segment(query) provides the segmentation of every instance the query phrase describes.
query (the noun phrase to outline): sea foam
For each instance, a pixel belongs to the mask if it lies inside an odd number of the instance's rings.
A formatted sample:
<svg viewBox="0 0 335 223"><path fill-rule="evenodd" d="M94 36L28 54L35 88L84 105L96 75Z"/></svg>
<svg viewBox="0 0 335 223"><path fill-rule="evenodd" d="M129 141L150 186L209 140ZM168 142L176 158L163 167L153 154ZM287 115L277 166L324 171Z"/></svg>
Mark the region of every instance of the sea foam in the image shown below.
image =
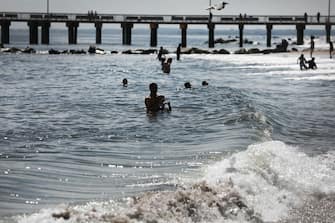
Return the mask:
<svg viewBox="0 0 335 223"><path fill-rule="evenodd" d="M311 196L321 194L330 194L335 192L335 181L334 177L335 172L334 161L334 156L330 154L324 156L310 157L301 152L297 148L290 146L278 141L271 141L260 144L249 146L247 150L236 154L206 169L206 173L205 180L211 185L217 185L223 182L231 181L233 186L240 194L246 200L246 204L260 214L263 220L271 222L276 221L285 216L289 209L300 205L303 200Z"/></svg>
<svg viewBox="0 0 335 223"><path fill-rule="evenodd" d="M276 222L285 217L291 208L297 207L310 197L331 194L335 192L334 166L335 154L330 153L320 156L310 157L299 151L299 148L287 145L279 141L270 141L259 144L251 145L245 150L225 158L221 161L204 168L203 177L187 183L177 185L175 190L150 192L144 193L136 197L127 198L122 202L111 201L107 202L91 202L85 205L66 206L42 210L38 213L27 216L21 216L16 220L21 223L69 222L176 222Z"/></svg>

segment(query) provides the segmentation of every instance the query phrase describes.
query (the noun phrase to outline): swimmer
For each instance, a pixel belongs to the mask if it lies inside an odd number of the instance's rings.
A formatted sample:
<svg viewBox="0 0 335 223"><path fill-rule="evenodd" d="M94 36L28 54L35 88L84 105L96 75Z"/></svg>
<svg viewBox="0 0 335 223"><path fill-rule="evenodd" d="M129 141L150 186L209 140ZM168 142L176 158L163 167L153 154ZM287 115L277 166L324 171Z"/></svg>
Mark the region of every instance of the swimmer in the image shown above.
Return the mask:
<svg viewBox="0 0 335 223"><path fill-rule="evenodd" d="M192 88L192 87L190 83L191 82L185 82L184 85L185 88L188 89Z"/></svg>
<svg viewBox="0 0 335 223"><path fill-rule="evenodd" d="M202 86L208 86L208 82L207 81L203 81L202 84Z"/></svg>
<svg viewBox="0 0 335 223"><path fill-rule="evenodd" d="M308 61L308 66L309 64L308 69L314 69L312 70L317 69L317 66L315 62L315 58L313 56L312 59Z"/></svg>
<svg viewBox="0 0 335 223"><path fill-rule="evenodd" d="M167 111L171 111L171 107L170 103L165 101L165 96L161 95L157 95L157 93L158 87L156 83L151 83L149 86L150 92L150 96L146 98L145 97L145 102L146 108L148 113L153 112L151 113L155 113L159 111L163 111L165 109L165 105L169 106L168 107Z"/></svg>
<svg viewBox="0 0 335 223"><path fill-rule="evenodd" d="M128 85L128 81L125 77L122 82L123 86L123 87L127 87Z"/></svg>
<svg viewBox="0 0 335 223"><path fill-rule="evenodd" d="M299 58L298 59L297 64L298 62L300 66L300 70L307 69L309 68L306 66L307 61L304 56L304 54L301 54Z"/></svg>
<svg viewBox="0 0 335 223"><path fill-rule="evenodd" d="M171 69L172 58L168 58L165 62L162 63L162 68L163 72L169 74Z"/></svg>

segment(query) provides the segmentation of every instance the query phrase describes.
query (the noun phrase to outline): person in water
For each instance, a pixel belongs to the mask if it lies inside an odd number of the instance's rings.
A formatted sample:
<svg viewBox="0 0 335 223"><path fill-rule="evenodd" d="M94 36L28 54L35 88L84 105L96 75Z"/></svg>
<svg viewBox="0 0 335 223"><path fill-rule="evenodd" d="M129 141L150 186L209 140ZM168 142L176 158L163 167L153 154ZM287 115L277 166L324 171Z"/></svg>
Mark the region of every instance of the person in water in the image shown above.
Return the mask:
<svg viewBox="0 0 335 223"><path fill-rule="evenodd" d="M191 89L192 87L191 83L190 82L186 82L185 81L184 86L186 89Z"/></svg>
<svg viewBox="0 0 335 223"><path fill-rule="evenodd" d="M145 103L148 114L150 112L155 113L159 111L163 111L165 109L165 105L169 106L168 107L168 111L171 111L171 107L169 102L165 102L165 96L161 95L157 95L158 87L156 83L151 83L149 86L150 92L150 96L146 98L145 99Z"/></svg>
<svg viewBox="0 0 335 223"><path fill-rule="evenodd" d="M128 85L128 81L125 77L122 82L123 86L123 87L127 87Z"/></svg>
<svg viewBox="0 0 335 223"><path fill-rule="evenodd" d="M315 42L314 41L315 37L313 36L311 36L310 49L310 57L312 58L315 46Z"/></svg>
<svg viewBox="0 0 335 223"><path fill-rule="evenodd" d="M309 68L306 66L307 61L304 56L304 54L301 54L299 58L298 59L299 64L300 66L300 70L307 69Z"/></svg>
<svg viewBox="0 0 335 223"><path fill-rule="evenodd" d="M162 63L162 69L164 73L169 74L171 69L172 59L173 58L168 58L167 60Z"/></svg>
<svg viewBox="0 0 335 223"><path fill-rule="evenodd" d="M178 62L180 60L181 48L181 44L179 44L176 51L176 55Z"/></svg>
<svg viewBox="0 0 335 223"><path fill-rule="evenodd" d="M333 43L331 40L329 43L329 51L330 59L332 59L332 57L334 49Z"/></svg>
<svg viewBox="0 0 335 223"><path fill-rule="evenodd" d="M157 57L160 62L162 59L163 54L163 50L164 50L162 46L161 46L158 52L158 53Z"/></svg>
<svg viewBox="0 0 335 223"><path fill-rule="evenodd" d="M308 61L308 66L309 64L308 69L317 69L317 66L315 62L315 58L313 57L312 59Z"/></svg>

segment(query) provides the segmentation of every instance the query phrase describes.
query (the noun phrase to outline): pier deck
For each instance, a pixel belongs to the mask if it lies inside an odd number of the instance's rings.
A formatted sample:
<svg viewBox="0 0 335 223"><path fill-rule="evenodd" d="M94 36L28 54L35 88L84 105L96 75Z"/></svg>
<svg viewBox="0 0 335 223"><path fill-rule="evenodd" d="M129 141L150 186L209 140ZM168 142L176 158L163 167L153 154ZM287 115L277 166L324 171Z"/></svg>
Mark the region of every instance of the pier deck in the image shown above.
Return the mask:
<svg viewBox="0 0 335 223"><path fill-rule="evenodd" d="M91 23L95 25L96 31L96 43L101 45L102 26L106 23L117 23L121 25L122 31L122 43L126 45L131 45L131 31L134 25L139 24L149 24L151 31L150 46L157 46L157 30L159 25L168 24L174 24L179 25L181 32L181 45L186 48L187 25L207 25L209 40L209 47L214 47L214 32L215 26L222 25L237 25L240 32L240 46L243 47L243 30L245 25L265 25L267 32L267 45L271 46L271 32L274 25L291 25L296 26L297 34L297 44L303 44L303 40L304 30L306 26L314 25L324 26L326 31L327 42L329 42L331 37L331 26L335 24L335 16L299 15L215 15L211 17L207 15L164 15L118 14L76 13L41 13L19 12L0 12L1 38L1 43L5 44L9 44L10 29L9 28L12 22L24 22L28 23L30 36L29 44L38 44L38 27L42 27L42 44L49 44L49 31L51 23L65 23L68 28L68 34L69 44L77 44L77 29L80 23Z"/></svg>

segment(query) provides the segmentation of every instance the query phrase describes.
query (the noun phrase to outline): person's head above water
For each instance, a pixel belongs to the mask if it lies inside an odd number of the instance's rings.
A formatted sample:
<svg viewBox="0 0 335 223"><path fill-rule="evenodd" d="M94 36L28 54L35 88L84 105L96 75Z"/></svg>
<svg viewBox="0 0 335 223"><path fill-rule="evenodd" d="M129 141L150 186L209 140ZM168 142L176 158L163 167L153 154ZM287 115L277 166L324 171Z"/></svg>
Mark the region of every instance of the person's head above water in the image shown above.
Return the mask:
<svg viewBox="0 0 335 223"><path fill-rule="evenodd" d="M208 82L207 81L203 81L202 84L202 86L207 86L208 84Z"/></svg>
<svg viewBox="0 0 335 223"><path fill-rule="evenodd" d="M126 87L128 85L128 81L125 77L122 81L124 87Z"/></svg>
<svg viewBox="0 0 335 223"><path fill-rule="evenodd" d="M190 82L185 82L184 85L185 88L191 88L191 86Z"/></svg>
<svg viewBox="0 0 335 223"><path fill-rule="evenodd" d="M150 95L155 96L157 93L158 87L156 83L151 83L149 86L150 91Z"/></svg>

